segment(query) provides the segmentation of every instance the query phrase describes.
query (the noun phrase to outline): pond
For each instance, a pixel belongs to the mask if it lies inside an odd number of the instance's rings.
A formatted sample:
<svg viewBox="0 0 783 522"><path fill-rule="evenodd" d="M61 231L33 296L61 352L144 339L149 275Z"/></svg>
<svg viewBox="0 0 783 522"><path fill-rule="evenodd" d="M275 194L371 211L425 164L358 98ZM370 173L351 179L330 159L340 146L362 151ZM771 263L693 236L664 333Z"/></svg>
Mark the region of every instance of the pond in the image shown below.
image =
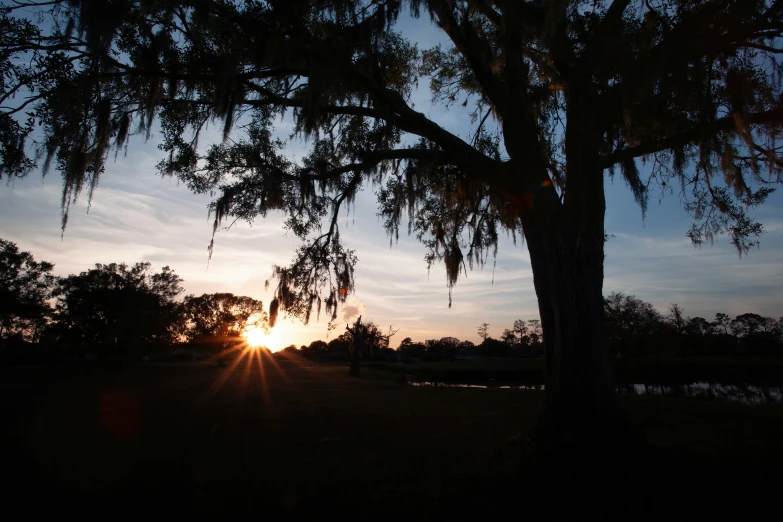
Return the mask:
<svg viewBox="0 0 783 522"><path fill-rule="evenodd" d="M736 402L748 405L768 404L767 405L783 406L783 386L747 385L723 384L715 383L697 382L692 384L682 385L638 384L626 384L618 386L618 392L623 395L666 397L679 397ZM407 376L408 385L418 387L490 388L527 390L535 390L540 391L545 389L545 385L498 384L491 382L484 384L466 384L416 380L411 376Z"/></svg>

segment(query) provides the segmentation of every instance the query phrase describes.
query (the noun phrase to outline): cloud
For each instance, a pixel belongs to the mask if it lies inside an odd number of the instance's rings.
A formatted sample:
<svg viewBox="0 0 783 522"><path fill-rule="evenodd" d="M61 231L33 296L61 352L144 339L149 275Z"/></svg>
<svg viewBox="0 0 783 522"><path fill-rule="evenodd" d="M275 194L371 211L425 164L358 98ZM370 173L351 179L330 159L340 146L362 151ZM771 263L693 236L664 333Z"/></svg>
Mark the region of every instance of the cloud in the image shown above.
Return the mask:
<svg viewBox="0 0 783 522"><path fill-rule="evenodd" d="M340 319L342 323L349 323L359 316L367 314L367 306L363 303L359 302L355 297L351 296L347 300L343 306L340 313Z"/></svg>

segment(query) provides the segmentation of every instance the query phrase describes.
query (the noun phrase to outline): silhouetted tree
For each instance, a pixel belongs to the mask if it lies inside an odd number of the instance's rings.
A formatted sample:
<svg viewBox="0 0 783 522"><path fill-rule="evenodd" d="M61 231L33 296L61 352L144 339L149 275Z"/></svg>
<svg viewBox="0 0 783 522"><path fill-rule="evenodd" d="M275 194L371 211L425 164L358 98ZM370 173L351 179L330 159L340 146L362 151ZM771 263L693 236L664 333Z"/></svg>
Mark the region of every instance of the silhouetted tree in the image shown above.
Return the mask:
<svg viewBox="0 0 783 522"><path fill-rule="evenodd" d="M714 328L712 324L704 318L700 317L694 317L688 319L687 324L685 328L689 335L692 335L700 337L709 335L713 332Z"/></svg>
<svg viewBox="0 0 783 522"><path fill-rule="evenodd" d="M386 182L378 197L386 230L394 239L407 213L411 229L426 247L428 263L445 262L449 293L466 265L483 264L496 250L500 229L523 234L529 251L546 352L546 426L551 427L551 443L605 442L624 433L607 347L602 295L605 230L605 173L620 173L645 212L649 185L676 187L696 222L687 234L697 246L727 232L740 254L753 248L762 229L745 211L763 202L772 189L763 182L780 182L783 165L775 139L783 121L778 73L783 12L777 2L737 0L568 0L507 2L476 0L370 0L255 2L220 0L73 0L2 5L2 71L0 127L0 175L21 176L34 167L37 154L63 173L64 224L68 205L84 186L94 188L110 151L123 147L133 133L147 134L158 116L162 127L163 172L177 175L195 192L221 194L212 206L217 224L226 219L252 219L280 209L288 215L287 227L306 242L289 266L274 268L277 285L269 310L272 325L279 309L307 321L313 311L335 314L337 305L353 290L354 253L341 244L337 216L369 179ZM413 108L409 98L416 83L428 78L435 103L463 104L474 131L463 139ZM408 6L415 17L425 11L451 42L421 51L393 29L400 13ZM299 163L282 155L283 142L271 133L275 120L290 108L296 133L311 138L312 150ZM223 122L223 140L201 151L193 135L215 118ZM240 118L247 138L225 139ZM40 131L41 139L29 144L31 133Z"/></svg>
<svg viewBox="0 0 783 522"><path fill-rule="evenodd" d="M460 349L471 348L475 347L475 343L469 340L465 340L460 342L459 347Z"/></svg>
<svg viewBox="0 0 783 522"><path fill-rule="evenodd" d="M319 361L326 355L328 346L327 343L321 340L316 340L311 343L306 349L304 347L302 350L304 356L315 360Z"/></svg>
<svg viewBox="0 0 783 522"><path fill-rule="evenodd" d="M282 350L278 352L278 355L288 356L292 356L294 357L298 356L298 355L300 351L295 344L292 344L287 346Z"/></svg>
<svg viewBox="0 0 783 522"><path fill-rule="evenodd" d="M521 344L529 344L528 329L527 325L525 321L521 319L514 320L513 330L518 339Z"/></svg>
<svg viewBox="0 0 783 522"><path fill-rule="evenodd" d="M262 302L246 296L237 296L231 293L214 293L198 296L188 295L183 300L180 317L184 324L183 334L189 342L196 341L206 343L214 348L224 350L235 344L244 342L242 335L248 328L261 328L266 330L268 326L267 315Z"/></svg>
<svg viewBox="0 0 783 522"><path fill-rule="evenodd" d="M143 262L130 266L123 263L96 264L94 269L59 279L55 292L57 299L55 319L56 323L51 330L52 337L71 346L97 350L103 354L124 356L134 351L164 346L171 342L178 306L174 299L182 290L180 277L166 265L158 273L151 272L151 263Z"/></svg>
<svg viewBox="0 0 783 522"><path fill-rule="evenodd" d="M479 347L486 357L507 357L509 354L509 349L507 345L500 340L490 337L485 338L479 346Z"/></svg>
<svg viewBox="0 0 783 522"><path fill-rule="evenodd" d="M686 326L688 322L689 318L686 317L683 308L676 304L671 304L668 314L666 318L668 321L674 328L677 334L681 335L685 333Z"/></svg>
<svg viewBox="0 0 783 522"><path fill-rule="evenodd" d="M682 356L688 351L688 345L689 341L686 337L686 329L689 319L685 314L685 311L678 304L672 303L668 309L668 313L664 318L665 326L664 331L668 332L667 339L663 339L671 353Z"/></svg>
<svg viewBox="0 0 783 522"><path fill-rule="evenodd" d="M731 323L731 328L734 333L742 342L744 352L750 354L762 354L767 355L774 354L780 347L781 335L780 322L770 317L764 317L755 313L746 313L737 316Z"/></svg>
<svg viewBox="0 0 783 522"><path fill-rule="evenodd" d="M540 342L543 336L543 329L541 325L541 321L537 319L533 319L528 321L528 326L527 333L531 344L536 344Z"/></svg>
<svg viewBox="0 0 783 522"><path fill-rule="evenodd" d="M328 342L327 349L330 360L350 360L350 355L351 337L348 332L344 332L337 337Z"/></svg>
<svg viewBox="0 0 783 522"><path fill-rule="evenodd" d="M712 323L716 330L720 331L726 335L730 335L731 319L727 314L723 313L716 313L714 321Z"/></svg>
<svg viewBox="0 0 783 522"><path fill-rule="evenodd" d="M414 343L410 337L406 337L401 342L397 350L402 356L402 360L405 362L421 359L426 353L427 348L423 343Z"/></svg>
<svg viewBox="0 0 783 522"><path fill-rule="evenodd" d="M400 346L399 344L398 349L403 348L412 344L413 344L412 338L410 337L404 337L400 342Z"/></svg>
<svg viewBox="0 0 783 522"><path fill-rule="evenodd" d="M713 338L715 337L713 324L701 317L688 318L685 328L686 343L685 352L689 355L706 355L712 350Z"/></svg>
<svg viewBox="0 0 783 522"><path fill-rule="evenodd" d="M12 336L19 336L26 340L36 341L47 322L52 310L48 302L52 294L56 279L52 272L54 264L44 261L37 262L31 253L19 250L15 243L0 238L0 339Z"/></svg>
<svg viewBox="0 0 783 522"><path fill-rule="evenodd" d="M427 360L453 360L459 350L460 340L454 337L442 337L444 338L426 340L424 344Z"/></svg>
<svg viewBox="0 0 783 522"><path fill-rule="evenodd" d="M441 338L438 343L441 349L444 359L449 360L453 360L458 352L459 350L460 341L458 338L451 336L447 336Z"/></svg>
<svg viewBox="0 0 783 522"><path fill-rule="evenodd" d="M346 325L346 333L350 334L351 342L349 346L351 354L351 365L349 371L349 375L359 377L361 372L360 365L362 359L368 359L372 355L374 351L389 347L389 340L398 330L393 330L393 325L389 327L388 333L384 335L380 330L377 325L371 322L361 323L362 316L359 316L353 326Z"/></svg>
<svg viewBox="0 0 783 522"><path fill-rule="evenodd" d="M629 296L622 293L613 292L605 300L605 316L610 345L615 353L626 355L648 355L656 344L655 337L662 328L663 322L661 315L651 304L638 299L634 295Z"/></svg>
<svg viewBox="0 0 783 522"><path fill-rule="evenodd" d="M731 330L739 337L752 337L758 335L759 332L763 331L764 317L755 313L746 313L737 316L731 323Z"/></svg>
<svg viewBox="0 0 783 522"><path fill-rule="evenodd" d="M480 338L485 342L488 337L489 339L489 334L488 329L490 325L487 323L482 323L478 328L478 334Z"/></svg>

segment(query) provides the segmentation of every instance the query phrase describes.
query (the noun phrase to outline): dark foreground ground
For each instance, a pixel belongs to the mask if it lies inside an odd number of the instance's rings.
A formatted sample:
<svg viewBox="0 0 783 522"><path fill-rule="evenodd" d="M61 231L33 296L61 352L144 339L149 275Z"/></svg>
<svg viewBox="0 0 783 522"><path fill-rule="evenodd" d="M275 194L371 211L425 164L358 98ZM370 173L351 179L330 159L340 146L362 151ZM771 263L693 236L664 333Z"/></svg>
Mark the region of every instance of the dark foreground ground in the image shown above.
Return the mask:
<svg viewBox="0 0 783 522"><path fill-rule="evenodd" d="M529 453L527 438L544 399L540 392L496 389L409 388L388 379L387 372L366 371L363 380L346 377L346 368L285 361L260 365L257 360L228 369L205 363L182 365L130 367L119 370L0 367L0 438L2 458L0 493L5 511L33 519L43 516L116 519L207 518L222 520L240 514L251 519L362 520L494 520L498 519L559 520L697 520L778 513L783 470L783 409L680 399L624 398L627 412L650 442L645 449L623 452L609 463L597 454L588 470L564 455L542 458Z"/></svg>

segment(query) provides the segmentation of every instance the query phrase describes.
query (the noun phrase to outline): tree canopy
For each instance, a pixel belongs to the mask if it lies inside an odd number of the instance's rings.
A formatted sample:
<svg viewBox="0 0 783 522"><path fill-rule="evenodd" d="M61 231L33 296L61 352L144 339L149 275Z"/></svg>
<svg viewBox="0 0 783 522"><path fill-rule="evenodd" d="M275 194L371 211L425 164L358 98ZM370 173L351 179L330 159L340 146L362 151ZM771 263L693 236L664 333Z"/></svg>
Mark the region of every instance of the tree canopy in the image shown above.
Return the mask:
<svg viewBox="0 0 783 522"><path fill-rule="evenodd" d="M151 263L141 262L130 266L124 263L96 264L94 268L79 274L59 279L55 294L57 298L56 311L57 327L50 332L51 336L67 345L90 348L118 355L124 355L133 350L156 345L163 347L171 341L178 306L174 299L182 290L180 284L183 280L167 266L157 273L151 272Z"/></svg>
<svg viewBox="0 0 783 522"><path fill-rule="evenodd" d="M189 295L184 298L180 311L180 318L183 327L181 333L188 341L199 340L218 340L223 343L234 341L248 328L254 327L267 329L267 315L262 302L246 296L237 296L231 293L216 293L197 296Z"/></svg>
<svg viewBox="0 0 783 522"><path fill-rule="evenodd" d="M465 260L482 262L496 246L499 229L519 232L527 193L566 212L584 183L601 185L601 177L588 180L569 166L568 134L589 122L589 140L578 146L595 148L598 171L619 169L644 209L650 184L677 188L696 221L688 233L697 245L727 231L740 252L747 252L762 229L744 210L763 201L782 172L776 130L781 118L778 38L783 25L778 1L597 1L507 2L479 0L278 2L234 0L76 0L41 2L4 2L0 17L3 72L0 88L0 176L22 176L36 166L64 173L64 224L69 204L86 185L92 193L110 152L124 147L133 134L148 134L158 118L163 131L161 172L179 175L194 191L219 194L212 207L216 219L253 219L279 209L288 215L287 227L306 242L290 267L277 267L277 304L306 320L324 304L329 313L353 286L354 251L342 247L336 218L341 206L351 202L367 177L386 183L378 197L388 232L396 237L404 214L427 249L427 262L445 261L449 284L454 285ZM468 140L440 127L410 105L410 95L419 80L429 80L434 103L463 104L475 124ZM406 14L431 17L450 43L422 50L397 30ZM285 140L273 136L274 124L283 113L293 117L297 133L310 138L311 152L298 163L285 155ZM224 141L198 148L198 133L214 119L223 122ZM588 122L571 110L577 97L590 99Z"/></svg>
<svg viewBox="0 0 783 522"><path fill-rule="evenodd" d="M31 253L19 250L16 244L0 238L0 338L17 334L29 339L35 337L46 323L52 311L49 303L56 280L52 272L54 264L44 261L36 261Z"/></svg>

